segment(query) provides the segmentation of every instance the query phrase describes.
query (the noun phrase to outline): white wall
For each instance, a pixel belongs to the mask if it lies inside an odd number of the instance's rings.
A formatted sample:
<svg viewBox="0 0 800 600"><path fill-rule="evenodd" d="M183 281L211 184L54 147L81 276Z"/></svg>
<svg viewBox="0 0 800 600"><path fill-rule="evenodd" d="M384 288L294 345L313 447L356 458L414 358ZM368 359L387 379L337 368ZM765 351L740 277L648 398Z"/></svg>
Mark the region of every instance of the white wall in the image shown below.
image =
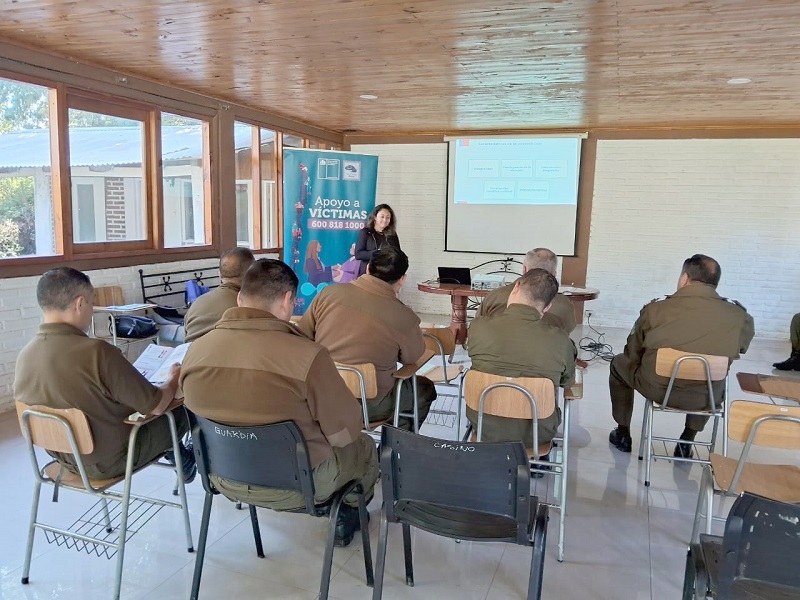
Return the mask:
<svg viewBox="0 0 800 600"><path fill-rule="evenodd" d="M787 339L789 319L800 310L800 193L800 139L687 139L683 140L602 140L598 142L587 282L587 286L600 288L600 298L585 305L594 312L592 324L631 327L641 307L652 299L674 291L682 261L693 253L706 253L720 261L723 272L719 293L740 301L755 318L757 335ZM397 213L400 241L410 260L409 283L402 293L402 299L418 312L449 315L449 298L417 292L416 283L436 276L436 266L472 266L493 256L443 252L447 161L446 144L353 145L352 151L379 155L378 201L390 204Z"/></svg>
<svg viewBox="0 0 800 600"><path fill-rule="evenodd" d="M788 326L792 315L800 310L800 170L800 139L686 139L682 140L602 140L598 141L587 280L587 285L601 289L601 296L584 307L594 311L592 322L602 325L630 327L642 306L654 298L673 293L683 260L694 253L705 253L720 261L722 272L719 294L740 301L755 318L757 336L788 338Z"/></svg>
<svg viewBox="0 0 800 600"><path fill-rule="evenodd" d="M447 187L447 145L443 143L428 144L356 145L351 147L352 152L379 155L377 194L376 204L388 203L396 213L401 247L409 257L410 265L406 284L401 293L401 299L419 313L450 315L450 296L424 293L417 290L417 283L437 277L437 267L442 266L459 266L472 267L485 261L506 257L501 255L444 252L444 244L446 191Z"/></svg>

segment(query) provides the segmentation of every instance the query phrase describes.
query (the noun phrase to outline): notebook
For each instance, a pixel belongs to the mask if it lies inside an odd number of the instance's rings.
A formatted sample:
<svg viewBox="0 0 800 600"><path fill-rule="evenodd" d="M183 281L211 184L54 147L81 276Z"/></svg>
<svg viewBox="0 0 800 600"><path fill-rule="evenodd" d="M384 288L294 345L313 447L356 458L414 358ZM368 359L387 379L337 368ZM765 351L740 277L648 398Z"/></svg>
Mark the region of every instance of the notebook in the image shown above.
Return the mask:
<svg viewBox="0 0 800 600"><path fill-rule="evenodd" d="M438 267L439 283L471 285L470 269L467 267Z"/></svg>

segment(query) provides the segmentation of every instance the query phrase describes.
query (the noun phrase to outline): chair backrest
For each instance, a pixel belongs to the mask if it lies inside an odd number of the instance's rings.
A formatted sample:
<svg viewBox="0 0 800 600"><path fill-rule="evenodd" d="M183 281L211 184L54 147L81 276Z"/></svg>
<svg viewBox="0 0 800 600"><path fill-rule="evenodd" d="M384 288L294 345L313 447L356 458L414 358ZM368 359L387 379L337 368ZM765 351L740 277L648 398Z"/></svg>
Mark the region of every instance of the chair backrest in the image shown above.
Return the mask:
<svg viewBox="0 0 800 600"><path fill-rule="evenodd" d="M455 350L455 337L452 331L447 327L421 327L425 341L426 348L432 351L438 356L440 355L449 356L453 354Z"/></svg>
<svg viewBox="0 0 800 600"><path fill-rule="evenodd" d="M533 415L530 403L526 395L522 392L510 386L515 385L525 388L534 398L536 405L538 418L542 419L552 415L555 410L555 387L552 380L545 378L518 377L514 378L490 374L471 369L466 374L464 380L464 394L466 405L479 413L480 399L484 390L490 386L500 385L487 393L483 413L502 417L522 419L532 419Z"/></svg>
<svg viewBox="0 0 800 600"><path fill-rule="evenodd" d="M720 567L718 593L718 598L768 598L776 600L787 598L800 598L800 570L790 566L800 553L800 536L798 532L800 520L800 506L776 501L745 492L734 503L727 519L723 541L723 555Z"/></svg>
<svg viewBox="0 0 800 600"><path fill-rule="evenodd" d="M34 445L50 451L74 454L74 450L70 442L68 431L68 426L72 431L79 454L90 454L94 449L93 436L85 413L77 408L63 409L56 409L40 405L27 405L17 401L16 407L21 429Z"/></svg>
<svg viewBox="0 0 800 600"><path fill-rule="evenodd" d="M376 398L378 393L376 367L371 363L352 365L341 363L335 363L340 375L354 396L360 401ZM365 397L362 397L361 383L363 382Z"/></svg>
<svg viewBox="0 0 800 600"><path fill-rule="evenodd" d="M110 306L117 306L125 304L122 290L120 286L105 286L96 288L95 287L94 305L99 307Z"/></svg>
<svg viewBox="0 0 800 600"><path fill-rule="evenodd" d="M192 436L199 471L205 492L216 493L209 479L210 475L254 486L302 492L308 512L313 512L314 502L314 486L306 442L298 427L290 421L267 425L238 427L224 425L187 411L192 428Z"/></svg>
<svg viewBox="0 0 800 600"><path fill-rule="evenodd" d="M495 515L515 520L518 524L517 535L526 535L529 520L530 492L530 478L527 452L521 442L490 443L465 443L428 437L385 426L382 432L381 453L381 471L383 498L389 519L394 521L394 508L398 502L416 502L476 512L476 519L480 519L479 513Z"/></svg>
<svg viewBox="0 0 800 600"><path fill-rule="evenodd" d="M671 377L677 366L676 378L685 380L706 381L708 376L704 360L708 363L711 381L719 381L726 378L729 366L729 357L686 352L669 348L658 348L656 359L656 374L663 377Z"/></svg>
<svg viewBox="0 0 800 600"><path fill-rule="evenodd" d="M758 424L752 443L766 447L790 449L800 449L800 407L794 406L780 406L771 404L742 400L738 400L731 403L730 408L728 430L728 437L732 440L743 443L747 441L754 425Z"/></svg>

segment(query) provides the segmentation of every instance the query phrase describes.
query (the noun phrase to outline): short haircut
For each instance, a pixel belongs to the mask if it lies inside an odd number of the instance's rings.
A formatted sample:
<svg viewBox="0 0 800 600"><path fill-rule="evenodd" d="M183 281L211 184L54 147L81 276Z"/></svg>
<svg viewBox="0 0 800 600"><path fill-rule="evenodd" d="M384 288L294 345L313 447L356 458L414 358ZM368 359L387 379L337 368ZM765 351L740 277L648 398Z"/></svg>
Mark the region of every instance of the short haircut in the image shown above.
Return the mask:
<svg viewBox="0 0 800 600"><path fill-rule="evenodd" d="M69 267L58 267L45 272L38 281L37 288L37 302L43 311L60 311L67 310L72 302L80 296L91 298L93 287L88 276L82 272Z"/></svg>
<svg viewBox="0 0 800 600"><path fill-rule="evenodd" d="M242 247L237 247L223 252L220 258L220 277L226 279L240 279L256 259L250 249Z"/></svg>
<svg viewBox="0 0 800 600"><path fill-rule="evenodd" d="M529 302L540 304L545 307L551 303L558 291L559 283L553 275L544 269L539 268L535 268L527 271L518 281L520 286L520 290L523 295Z"/></svg>
<svg viewBox="0 0 800 600"><path fill-rule="evenodd" d="M556 254L546 248L537 248L528 252L524 259L524 265L527 270L536 269L543 269L554 276L557 270L558 260Z"/></svg>
<svg viewBox="0 0 800 600"><path fill-rule="evenodd" d="M721 268L718 262L714 259L708 256L700 254L695 254L684 261L682 271L688 276L689 280L710 285L716 289L721 277Z"/></svg>
<svg viewBox="0 0 800 600"><path fill-rule="evenodd" d="M378 204L369 214L366 221L366 228L370 230L374 230L375 219L381 210L385 210L389 212L390 216L390 224L382 231L386 235L396 235L396 218L393 209L387 204Z"/></svg>
<svg viewBox="0 0 800 600"><path fill-rule="evenodd" d="M243 277L240 293L243 297L258 301L267 304L271 304L281 299L287 291L291 291L293 296L296 296L298 285L298 278L291 268L282 261L274 259L259 259L254 262L246 272Z"/></svg>
<svg viewBox="0 0 800 600"><path fill-rule="evenodd" d="M369 274L390 284L393 284L399 280L406 274L409 265L408 256L401 250L390 246L379 250L374 253L368 264L369 270Z"/></svg>

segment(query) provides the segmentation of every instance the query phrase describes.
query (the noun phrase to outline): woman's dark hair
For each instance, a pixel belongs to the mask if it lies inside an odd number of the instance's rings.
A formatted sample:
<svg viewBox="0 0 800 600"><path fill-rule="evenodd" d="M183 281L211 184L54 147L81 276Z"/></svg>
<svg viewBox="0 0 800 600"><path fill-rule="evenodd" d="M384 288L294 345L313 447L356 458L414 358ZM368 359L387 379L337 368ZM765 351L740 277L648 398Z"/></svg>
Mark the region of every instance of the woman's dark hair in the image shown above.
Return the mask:
<svg viewBox="0 0 800 600"><path fill-rule="evenodd" d="M306 262L311 258L314 262L317 270L321 270L322 266L318 255L320 248L320 242L317 240L312 240L307 244L306 255ZM307 262L304 265L304 272L308 274Z"/></svg>
<svg viewBox="0 0 800 600"><path fill-rule="evenodd" d="M366 221L366 228L370 230L374 231L374 226L375 220L379 212L384 209L388 211L390 215L390 224L384 229L382 233L387 236L392 235L396 235L396 218L393 209L387 204L378 204L369 214Z"/></svg>

